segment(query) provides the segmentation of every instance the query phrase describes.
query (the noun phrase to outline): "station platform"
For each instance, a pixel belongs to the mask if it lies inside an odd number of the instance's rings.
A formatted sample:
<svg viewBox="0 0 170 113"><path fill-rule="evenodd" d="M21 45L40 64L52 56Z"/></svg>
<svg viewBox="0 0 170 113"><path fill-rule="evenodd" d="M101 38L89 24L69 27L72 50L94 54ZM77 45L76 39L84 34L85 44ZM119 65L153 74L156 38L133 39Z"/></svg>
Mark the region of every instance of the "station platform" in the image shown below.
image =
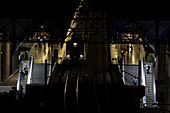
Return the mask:
<svg viewBox="0 0 170 113"><path fill-rule="evenodd" d="M121 52L123 49L124 59L124 64L127 65L138 65L138 61L145 57L145 52L143 46L144 45L136 44L112 44L111 46L110 44L111 52L112 64L117 64L118 55L119 56L121 56Z"/></svg>
<svg viewBox="0 0 170 113"><path fill-rule="evenodd" d="M132 69L130 70L135 72L129 72L135 75L137 75L137 68L135 68L138 64L138 62L145 54L143 50L141 49L142 47L141 45L137 45L133 44L135 45L130 45L134 47L133 48L132 52L130 52L130 49L128 55L126 52L125 57L125 62L124 62L127 68L126 70L129 70L129 65ZM34 63L45 63L45 59L47 59L47 63L49 63L50 57L50 56L54 54L50 47L48 47L48 43L45 44L46 48L45 48L43 43L41 43L41 45L36 47L35 49L35 44L31 44L32 48L31 47L29 55L34 57ZM117 57L121 55L121 50L122 48L127 46L127 44L113 44L115 45L111 45L111 57L114 58L119 58ZM15 71L5 82L1 83L0 84L0 85L11 86L16 86L17 82L18 74L18 70ZM57 49L59 54L58 56L60 57L64 57L65 45L65 43L62 49L60 48L62 47L55 45L53 49ZM26 47L24 46L28 47L29 45L24 44L21 46ZM113 59L112 62L113 64L116 63ZM60 58L59 63L61 63L61 59ZM68 40L67 38L66 40ZM128 75L127 77L129 77ZM131 79L130 81L132 81ZM134 70L133 68L134 67Z"/></svg>
<svg viewBox="0 0 170 113"><path fill-rule="evenodd" d="M38 45L38 43L22 43L24 44L20 45L20 48L25 48L29 49L30 50L29 53L29 57L32 56L34 57L34 63L38 63L41 64L45 63L45 61L46 59L48 64L50 60L50 56L54 55L54 49L60 50L62 49L59 49L58 45L53 45L53 51L51 48L51 44L49 47L48 43L45 43L45 45L42 43L41 43ZM18 69L16 69L5 81L1 82L0 81L0 86L7 86L16 87L17 85L18 73ZM37 45L39 46L36 47L34 46ZM26 60L24 61L28 61L30 60ZM24 55L24 50L23 53ZM47 47L44 47L45 46ZM21 49L22 50L24 49Z"/></svg>

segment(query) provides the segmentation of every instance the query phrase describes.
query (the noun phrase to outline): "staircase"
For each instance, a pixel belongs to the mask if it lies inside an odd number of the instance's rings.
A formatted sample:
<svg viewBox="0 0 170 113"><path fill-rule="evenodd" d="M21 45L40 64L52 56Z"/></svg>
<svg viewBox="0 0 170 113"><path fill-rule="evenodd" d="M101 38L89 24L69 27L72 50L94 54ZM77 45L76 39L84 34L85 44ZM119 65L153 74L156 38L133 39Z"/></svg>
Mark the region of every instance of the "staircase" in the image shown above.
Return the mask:
<svg viewBox="0 0 170 113"><path fill-rule="evenodd" d="M153 99L154 101L153 87L153 77L152 68L152 64L148 63L146 63L149 67L150 65L150 70L148 74L146 70L146 88L145 92L146 98L146 104L147 106L145 107L152 108L154 107L154 105L151 105L154 103Z"/></svg>

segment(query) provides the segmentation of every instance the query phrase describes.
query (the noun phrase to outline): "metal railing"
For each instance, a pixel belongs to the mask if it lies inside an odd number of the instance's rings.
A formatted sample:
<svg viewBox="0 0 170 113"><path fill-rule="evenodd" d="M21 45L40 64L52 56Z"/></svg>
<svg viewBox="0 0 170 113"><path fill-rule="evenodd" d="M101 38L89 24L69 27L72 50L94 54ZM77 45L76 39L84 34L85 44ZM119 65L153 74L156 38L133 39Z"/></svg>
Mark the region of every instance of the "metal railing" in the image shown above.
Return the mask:
<svg viewBox="0 0 170 113"><path fill-rule="evenodd" d="M144 86L146 86L146 82L145 77L146 76L144 64L144 58L141 58L141 83L140 84Z"/></svg>
<svg viewBox="0 0 170 113"><path fill-rule="evenodd" d="M152 66L153 74L153 92L154 96L153 94L154 98L154 103L157 103L156 98L156 89L155 76L155 65L156 61L154 59L153 64L153 68Z"/></svg>
<svg viewBox="0 0 170 113"><path fill-rule="evenodd" d="M118 58L118 62L119 72L123 73L122 74L122 79L125 85L125 81L126 77L125 79L125 73L129 75L129 76L136 77L136 76L124 70L124 58L119 56ZM145 76L144 62L144 60L142 57L141 62L141 80L140 84L144 86L146 86L146 82L145 78L146 74Z"/></svg>
<svg viewBox="0 0 170 113"><path fill-rule="evenodd" d="M30 84L31 82L32 69L33 65L33 59L34 61L33 57L30 57L30 62L28 71L28 75L27 84Z"/></svg>
<svg viewBox="0 0 170 113"><path fill-rule="evenodd" d="M54 69L53 62L53 56L51 56L50 59L49 69L47 77L47 86L49 84L50 78L52 73ZM56 62L55 61L55 63L56 63ZM45 63L45 65L46 65L46 64ZM56 64L55 65L56 67Z"/></svg>
<svg viewBox="0 0 170 113"><path fill-rule="evenodd" d="M146 87L146 76L144 64L144 58L141 58L141 83L140 84ZM142 107L144 107L146 104L146 97L145 95L142 99L141 106Z"/></svg>
<svg viewBox="0 0 170 113"><path fill-rule="evenodd" d="M125 75L124 72L125 72L124 69L124 57L120 56L119 55L117 60L119 61L117 61L118 63L119 72L121 73L123 82L125 86L125 79L126 79L124 75Z"/></svg>
<svg viewBox="0 0 170 113"><path fill-rule="evenodd" d="M17 91L21 90L20 89L20 84L21 80L20 82L21 78L22 65L21 60L20 62L18 75L17 86Z"/></svg>

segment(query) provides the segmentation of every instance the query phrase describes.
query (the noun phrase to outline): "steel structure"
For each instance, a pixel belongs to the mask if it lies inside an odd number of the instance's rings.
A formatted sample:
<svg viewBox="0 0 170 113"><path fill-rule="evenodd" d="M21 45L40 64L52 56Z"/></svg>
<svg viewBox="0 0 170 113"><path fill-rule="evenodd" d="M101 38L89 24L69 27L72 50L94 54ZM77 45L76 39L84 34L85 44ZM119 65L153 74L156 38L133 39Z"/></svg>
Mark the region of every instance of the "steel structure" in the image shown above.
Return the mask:
<svg viewBox="0 0 170 113"><path fill-rule="evenodd" d="M163 76L162 73L163 72L161 67L160 66L164 65L166 68L165 64L162 58L166 59L166 55L169 56L169 32L170 34L169 29L170 23L166 17L165 15L161 15L162 14L157 13L157 15L149 15L150 11L146 13L145 17L139 14L137 14L131 13L131 14L127 16L126 11L124 13L117 13L113 7L109 7L112 6L108 3L105 3L100 0L96 2L95 0L90 2L88 0L84 0L77 11L78 17L72 19L77 23L77 28L72 28L72 33L68 34L70 35L73 33L77 33L82 35L83 39L86 40L86 43L93 43L98 44L96 43L111 44L142 44L148 52L149 51L150 51L155 54L155 58L157 59L157 65L156 70L158 70L157 74L161 79L165 78L160 76ZM167 97L168 94L166 93L168 89L162 89L157 91L157 100L162 104L169 103L165 100L167 99L161 100L160 99L160 92L163 92L164 97ZM157 88L165 86L165 84L163 84L159 83L160 79L156 78L156 82ZM98 40L94 42L90 39L95 37L93 36L97 36L97 38L104 39L105 41L101 40L103 41ZM162 81L167 82L166 85L170 84L169 83L166 79ZM161 106L159 107L164 108L165 108L167 112L167 107ZM125 36L128 41L124 41L123 36L124 38ZM127 9L127 11L132 11L130 10ZM162 102L165 101L167 102Z"/></svg>
<svg viewBox="0 0 170 113"><path fill-rule="evenodd" d="M115 44L134 44L138 43L149 46L152 48L157 58L158 71L158 75L162 81L158 81L161 90L158 91L158 96L160 100L160 94L163 93L164 99L159 101L163 104L169 102L166 100L170 99L166 93L169 92L169 87L166 86L165 91L162 87L169 84L169 80L168 71L164 70L165 68L170 67L168 62L168 66L164 66L166 63L165 58L169 59L170 43L169 35L170 33L170 19L167 15L167 9L165 4L161 3L157 4L155 2L151 4L144 2L140 3L140 7L137 3L129 3L129 1L122 3L122 1L112 2L114 1L94 0L71 0L67 1L62 1L59 3L45 3L35 4L31 3L27 5L19 4L20 5L13 4L10 10L4 11L8 6L6 5L0 9L2 12L0 16L0 39L3 43L10 42L12 43L12 54L13 54L17 44L23 41L29 41L28 38L35 32L40 30L44 30L50 32L50 42L63 43L65 38L70 36L72 33L80 35L85 42L89 44L90 43ZM71 20L73 20L71 24L76 24L76 28L71 26L71 33L67 34L68 28L69 30ZM99 39L97 41L93 41L94 36ZM160 76L162 73L167 75L166 77ZM72 17L75 12L76 16ZM44 28L40 29L43 24ZM165 8L161 8L162 5ZM22 12L19 10L23 9ZM123 38L125 36L126 40ZM138 41L141 39L143 41ZM163 68L159 67L163 66ZM160 54L163 53L163 55Z"/></svg>
<svg viewBox="0 0 170 113"><path fill-rule="evenodd" d="M12 51L14 52L18 43L28 40L26 39L30 36L31 36L36 30L37 32L41 25L44 25L47 31L49 31L51 35L51 38L50 36L52 42L59 40L64 40L71 21L73 17L71 16L74 14L75 10L80 2L80 0L70 0L66 2L62 1L55 3L46 3L42 2L37 4L35 3L26 4L20 3L20 5L16 4L18 3L13 3L9 9L4 12L1 13L0 18L0 30L1 42L11 42L14 50ZM3 6L2 6L0 10L3 11L7 6L5 5ZM5 4L7 3L2 2Z"/></svg>

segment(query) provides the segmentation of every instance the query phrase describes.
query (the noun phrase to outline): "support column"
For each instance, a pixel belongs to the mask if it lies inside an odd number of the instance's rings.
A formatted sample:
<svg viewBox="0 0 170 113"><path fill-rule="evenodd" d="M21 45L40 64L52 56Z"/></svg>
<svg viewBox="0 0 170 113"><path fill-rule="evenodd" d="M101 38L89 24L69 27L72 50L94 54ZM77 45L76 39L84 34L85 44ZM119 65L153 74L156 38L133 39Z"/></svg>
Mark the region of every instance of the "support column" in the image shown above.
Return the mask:
<svg viewBox="0 0 170 113"><path fill-rule="evenodd" d="M1 55L2 47L2 43L0 43L0 83L2 80L1 81L2 75L1 64L2 64L1 59Z"/></svg>
<svg viewBox="0 0 170 113"><path fill-rule="evenodd" d="M159 78L159 71L160 57L160 45L158 40L159 38L159 21L157 21L155 22L156 26L155 24L156 27L155 32L156 30L155 37L156 35L155 43L156 41L155 47L155 52L156 50L155 54L156 60L155 75L155 79L158 80Z"/></svg>
<svg viewBox="0 0 170 113"><path fill-rule="evenodd" d="M6 42L5 44L4 42L4 52L5 50L4 55L4 59L3 57L4 63L4 69L3 78L4 80L10 76L10 43Z"/></svg>
<svg viewBox="0 0 170 113"><path fill-rule="evenodd" d="M170 104L170 56L167 55L167 71L166 69L167 73L167 86L166 93L167 95L166 104ZM170 112L170 106L167 106L167 108ZM168 53L169 53L169 52L168 51Z"/></svg>
<svg viewBox="0 0 170 113"><path fill-rule="evenodd" d="M167 54L168 60L168 77L167 81L168 85L167 90L167 94L168 98L167 96L168 100L167 98L167 104L170 104L170 38L168 41L168 51L167 49L168 53L168 56ZM168 106L168 110L170 111L170 106ZM167 37L170 37L170 31L168 34L169 36Z"/></svg>
<svg viewBox="0 0 170 113"><path fill-rule="evenodd" d="M170 105L169 107L170 101L170 41L169 39L167 44L169 44L165 47L167 47L166 51L168 54L166 56L166 77L167 75L166 80L166 84L167 82L166 88L167 86L166 91L166 101L165 102L168 106L167 105L167 110L169 110L170 112ZM170 37L170 31L168 31L168 37Z"/></svg>

